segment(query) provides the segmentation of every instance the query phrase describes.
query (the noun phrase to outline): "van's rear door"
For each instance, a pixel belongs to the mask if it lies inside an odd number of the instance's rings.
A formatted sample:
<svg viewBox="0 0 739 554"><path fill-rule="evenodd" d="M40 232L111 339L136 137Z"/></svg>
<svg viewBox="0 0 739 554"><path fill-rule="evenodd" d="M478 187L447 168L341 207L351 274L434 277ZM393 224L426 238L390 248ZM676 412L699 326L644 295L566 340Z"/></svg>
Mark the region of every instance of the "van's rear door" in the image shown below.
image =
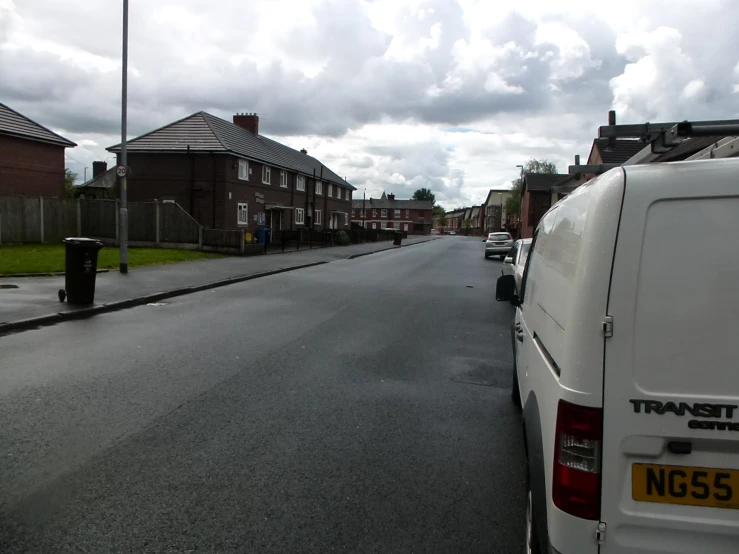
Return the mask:
<svg viewBox="0 0 739 554"><path fill-rule="evenodd" d="M739 159L626 168L626 183L607 312L613 318L611 338L604 338L605 346L601 519L607 532L601 538L601 554L647 553L686 553L739 554Z"/></svg>

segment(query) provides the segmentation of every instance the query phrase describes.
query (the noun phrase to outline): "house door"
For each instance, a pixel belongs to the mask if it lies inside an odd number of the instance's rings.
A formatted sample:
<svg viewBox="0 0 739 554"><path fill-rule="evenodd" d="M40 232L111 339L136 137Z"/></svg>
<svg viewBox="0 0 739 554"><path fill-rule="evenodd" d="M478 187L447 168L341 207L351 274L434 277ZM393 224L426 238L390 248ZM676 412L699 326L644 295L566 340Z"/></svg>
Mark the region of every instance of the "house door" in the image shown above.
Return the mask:
<svg viewBox="0 0 739 554"><path fill-rule="evenodd" d="M330 228L333 229L337 229L339 226L339 214L333 213L332 213L330 217Z"/></svg>
<svg viewBox="0 0 739 554"><path fill-rule="evenodd" d="M272 231L282 231L282 210L272 210L270 215L271 223L271 227Z"/></svg>

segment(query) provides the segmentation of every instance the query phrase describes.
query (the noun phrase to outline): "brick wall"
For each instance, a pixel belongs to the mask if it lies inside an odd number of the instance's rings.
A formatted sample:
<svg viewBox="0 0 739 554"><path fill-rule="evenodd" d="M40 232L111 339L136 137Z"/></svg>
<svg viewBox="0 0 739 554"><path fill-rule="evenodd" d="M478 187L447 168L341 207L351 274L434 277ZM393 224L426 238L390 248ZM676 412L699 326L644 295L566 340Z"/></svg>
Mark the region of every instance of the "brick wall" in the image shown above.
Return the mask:
<svg viewBox="0 0 739 554"><path fill-rule="evenodd" d="M0 136L0 195L12 196L17 195L53 197L62 197L64 193L64 147L52 145L30 140L5 136Z"/></svg>

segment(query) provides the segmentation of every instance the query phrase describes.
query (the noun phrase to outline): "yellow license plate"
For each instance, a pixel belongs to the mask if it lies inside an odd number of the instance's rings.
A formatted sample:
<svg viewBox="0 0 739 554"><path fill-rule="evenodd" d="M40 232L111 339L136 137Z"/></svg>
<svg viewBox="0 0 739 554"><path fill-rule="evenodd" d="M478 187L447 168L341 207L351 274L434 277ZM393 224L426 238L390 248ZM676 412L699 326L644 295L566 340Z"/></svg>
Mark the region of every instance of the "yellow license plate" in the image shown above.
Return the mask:
<svg viewBox="0 0 739 554"><path fill-rule="evenodd" d="M495 242L494 245L497 246L504 246L505 244L505 242Z"/></svg>
<svg viewBox="0 0 739 554"><path fill-rule="evenodd" d="M632 464L632 498L637 501L735 509L739 509L739 470L678 466L671 466L647 464Z"/></svg>

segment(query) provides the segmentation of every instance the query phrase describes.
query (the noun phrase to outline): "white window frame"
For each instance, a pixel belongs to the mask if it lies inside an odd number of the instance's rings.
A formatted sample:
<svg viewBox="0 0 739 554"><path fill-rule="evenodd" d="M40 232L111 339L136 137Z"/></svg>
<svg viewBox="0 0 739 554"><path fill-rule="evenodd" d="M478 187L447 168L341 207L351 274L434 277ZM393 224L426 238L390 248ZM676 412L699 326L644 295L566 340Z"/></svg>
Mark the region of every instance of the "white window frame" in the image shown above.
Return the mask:
<svg viewBox="0 0 739 554"><path fill-rule="evenodd" d="M408 209L406 209L406 218L409 218L410 216L410 210Z"/></svg>
<svg viewBox="0 0 739 554"><path fill-rule="evenodd" d="M342 197L342 190L337 184L336 189L336 197L337 199L341 199Z"/></svg>
<svg viewBox="0 0 739 554"><path fill-rule="evenodd" d="M266 221L266 213L264 212L258 212L258 220L257 220L259 225L265 225Z"/></svg>
<svg viewBox="0 0 739 554"><path fill-rule="evenodd" d="M305 177L301 175L297 176L296 186L296 190L299 191L305 191Z"/></svg>
<svg viewBox="0 0 739 554"><path fill-rule="evenodd" d="M317 209L315 210L314 211L314 224L317 225L322 225L322 211L318 209Z"/></svg>
<svg viewBox="0 0 739 554"><path fill-rule="evenodd" d="M281 171L280 174L280 187L283 188L287 188L288 184L287 185L288 175L286 171Z"/></svg>
<svg viewBox="0 0 739 554"><path fill-rule="evenodd" d="M305 224L305 210L302 208L296 208L295 211L295 223L298 224Z"/></svg>
<svg viewBox="0 0 739 554"><path fill-rule="evenodd" d="M332 197L333 193L333 188L332 184L328 184L327 189L327 195L329 198Z"/></svg>
<svg viewBox="0 0 739 554"><path fill-rule="evenodd" d="M382 209L381 212L381 217L383 218L387 218L387 209Z"/></svg>
<svg viewBox="0 0 739 554"><path fill-rule="evenodd" d="M399 230L401 229L401 225L400 222L394 222L393 226L395 230Z"/></svg>
<svg viewBox="0 0 739 554"><path fill-rule="evenodd" d="M404 228L403 230L407 232L408 230L409 232L409 225L408 223L404 223Z"/></svg>
<svg viewBox="0 0 739 554"><path fill-rule="evenodd" d="M377 217L377 211L378 210L374 209L372 211L372 217Z"/></svg>
<svg viewBox="0 0 739 554"><path fill-rule="evenodd" d="M249 179L249 164L247 160L239 159L238 162L238 179L248 181Z"/></svg>
<svg viewBox="0 0 739 554"><path fill-rule="evenodd" d="M270 185L271 183L271 167L265 164L262 168L262 183L265 184Z"/></svg>
<svg viewBox="0 0 739 554"><path fill-rule="evenodd" d="M396 218L400 218L402 213L400 209L395 209L394 212L394 217Z"/></svg>
<svg viewBox="0 0 739 554"><path fill-rule="evenodd" d="M322 182L320 181L316 181L315 188L316 186L316 195L322 195L323 192L322 187Z"/></svg>
<svg viewBox="0 0 739 554"><path fill-rule="evenodd" d="M248 203L237 203L237 225L249 225L248 212Z"/></svg>

